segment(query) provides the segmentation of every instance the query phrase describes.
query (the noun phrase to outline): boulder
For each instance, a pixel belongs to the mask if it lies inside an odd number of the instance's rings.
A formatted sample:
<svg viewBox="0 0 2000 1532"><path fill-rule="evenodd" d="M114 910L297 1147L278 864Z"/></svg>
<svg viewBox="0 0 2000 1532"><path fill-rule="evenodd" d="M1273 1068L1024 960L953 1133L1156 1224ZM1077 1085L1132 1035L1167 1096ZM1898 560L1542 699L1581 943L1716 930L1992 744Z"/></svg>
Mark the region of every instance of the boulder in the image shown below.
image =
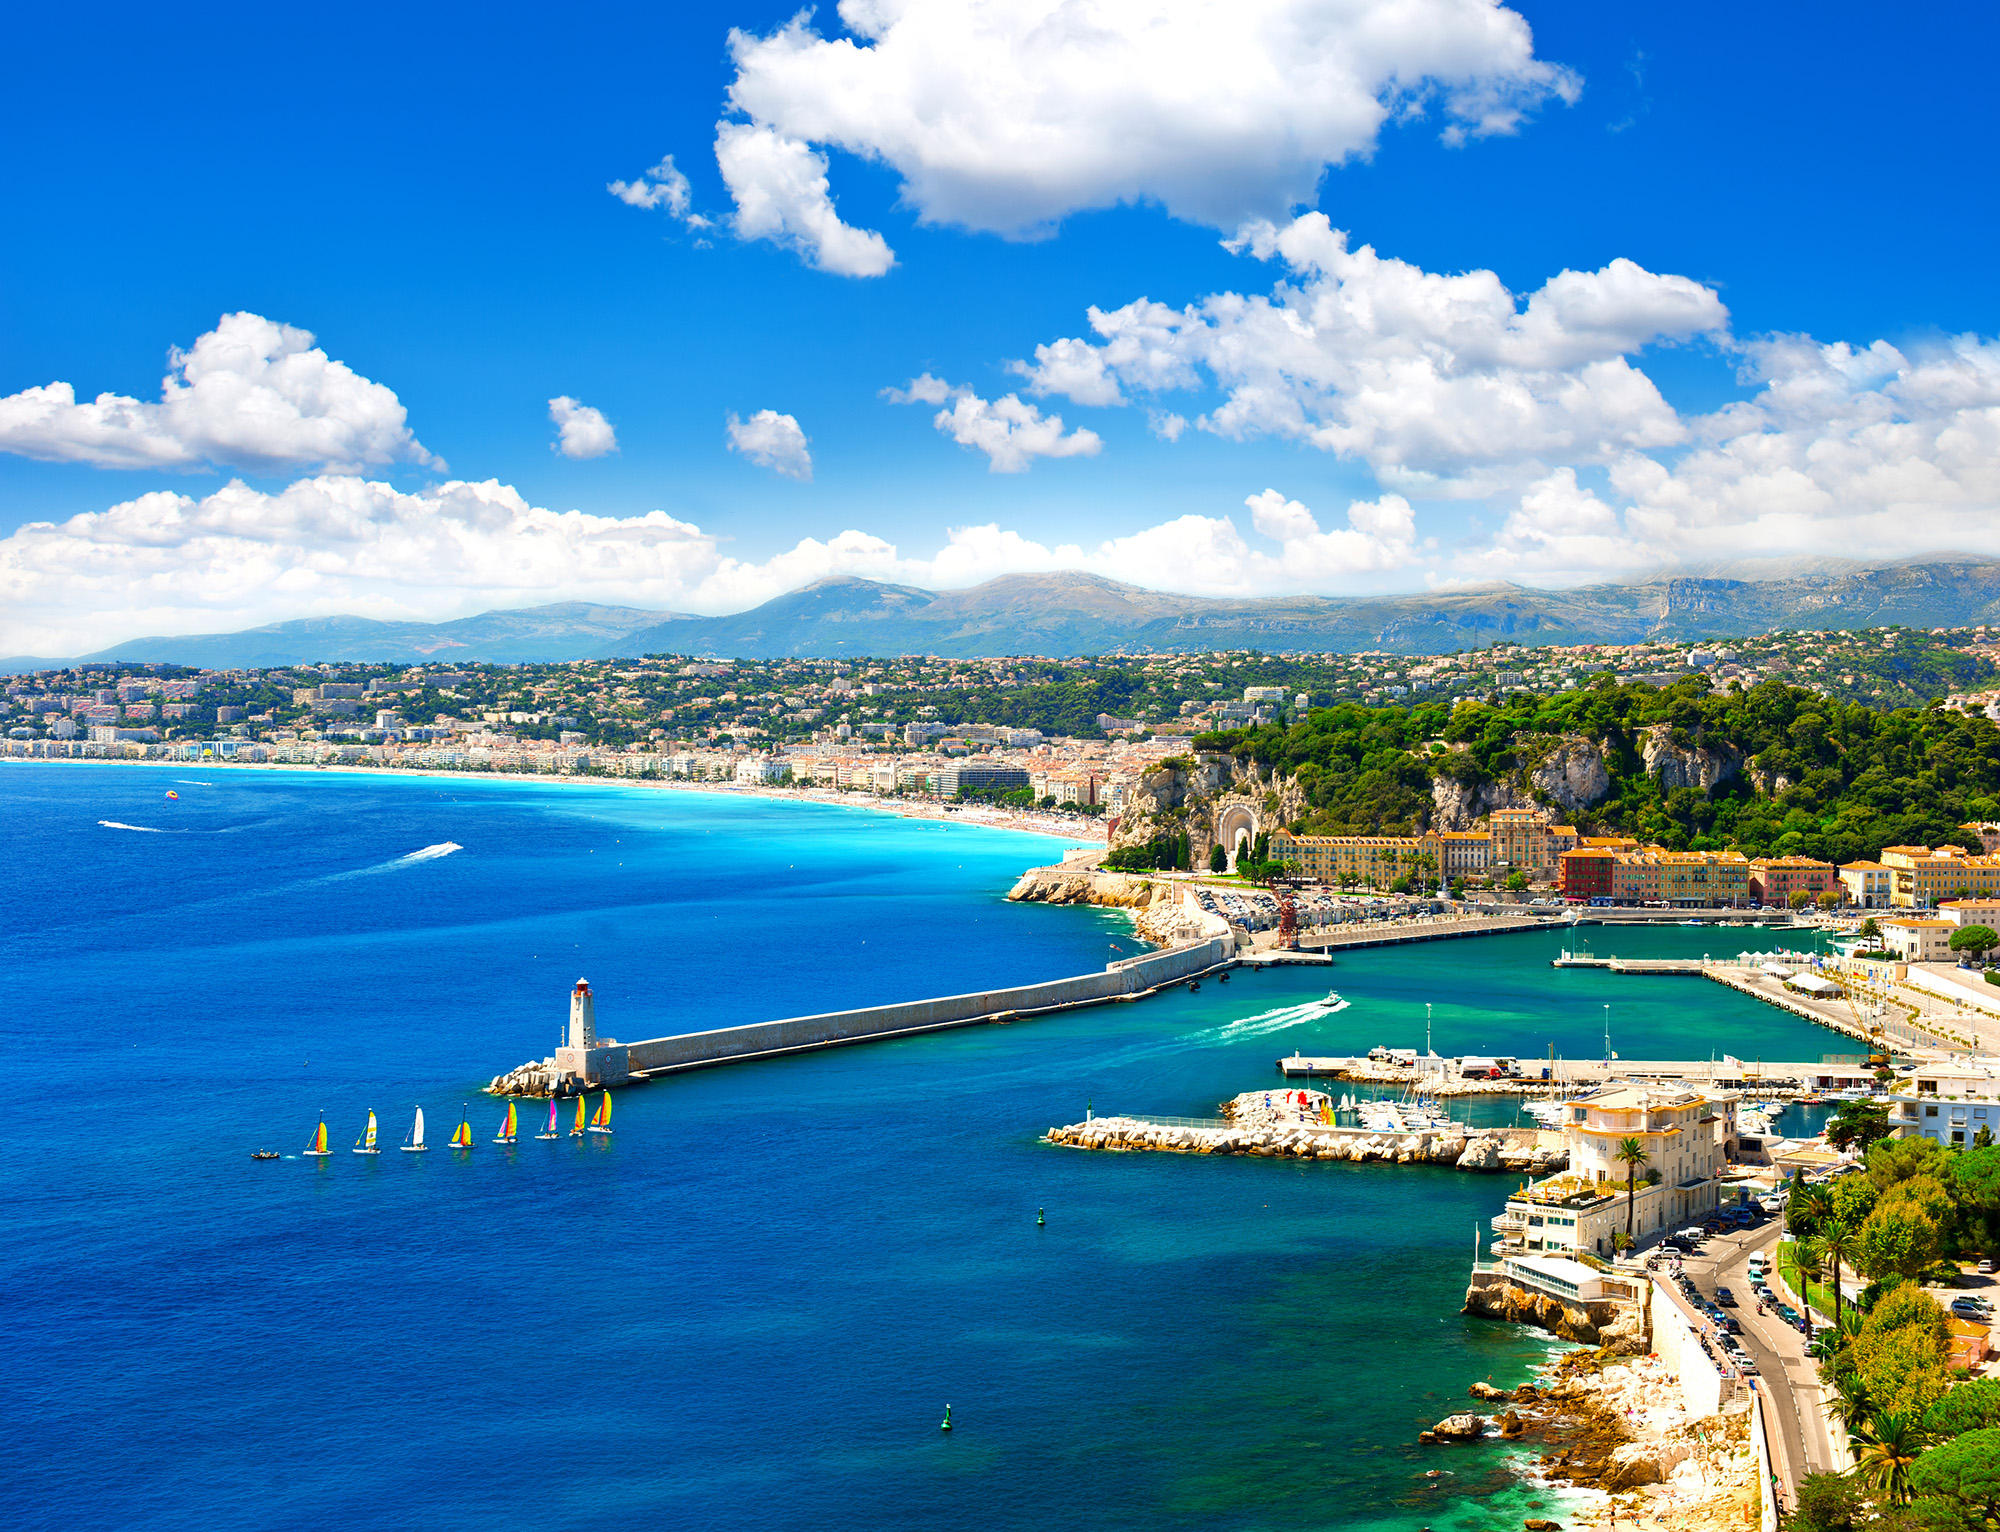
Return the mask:
<svg viewBox="0 0 2000 1532"><path fill-rule="evenodd" d="M1501 1157L1498 1143L1489 1137L1469 1142L1463 1153L1455 1161L1457 1168L1476 1171L1496 1170L1500 1167Z"/></svg>
<svg viewBox="0 0 2000 1532"><path fill-rule="evenodd" d="M1561 1524L1554 1520L1539 1518L1531 1518L1525 1520L1523 1524L1525 1532L1562 1532Z"/></svg>
<svg viewBox="0 0 2000 1532"><path fill-rule="evenodd" d="M1483 1381L1475 1381L1468 1390L1471 1397L1489 1401L1512 1399L1512 1391L1499 1388Z"/></svg>
<svg viewBox="0 0 2000 1532"><path fill-rule="evenodd" d="M1469 1412L1450 1415L1431 1427L1431 1435L1442 1441L1457 1441L1474 1440L1482 1435L1484 1426L1482 1417Z"/></svg>

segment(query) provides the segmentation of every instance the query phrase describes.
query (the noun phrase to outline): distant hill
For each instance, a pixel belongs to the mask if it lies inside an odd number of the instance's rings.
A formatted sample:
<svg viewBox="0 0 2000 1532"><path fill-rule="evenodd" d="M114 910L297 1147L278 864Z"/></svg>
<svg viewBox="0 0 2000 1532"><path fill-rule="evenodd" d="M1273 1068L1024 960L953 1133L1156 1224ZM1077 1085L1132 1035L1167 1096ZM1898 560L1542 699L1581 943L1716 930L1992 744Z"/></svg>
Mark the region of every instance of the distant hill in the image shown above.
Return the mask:
<svg viewBox="0 0 2000 1532"><path fill-rule="evenodd" d="M2000 561L1951 556L1866 569L1810 562L1781 577L1758 580L1682 575L1554 592L1504 585L1392 596L1219 599L1160 593L1080 573L1005 575L966 590L939 592L854 578L826 579L732 616L701 617L571 602L431 624L334 617L282 623L235 633L133 640L84 658L167 662L223 668L309 663L323 660L512 662L624 657L666 652L754 658L928 653L951 657L1225 649L1445 652L1507 639L1536 644L1725 638L1785 628L1849 629L1890 624L1926 627L2000 621ZM67 662L27 657L0 663L0 671L18 672Z"/></svg>
<svg viewBox="0 0 2000 1532"><path fill-rule="evenodd" d="M638 629L655 630L674 620L675 613L569 602L515 610L493 611L444 623L394 622L344 616L295 620L232 633L134 639L83 657L87 660L145 661L215 668L250 668L340 660L400 663L562 661L586 656ZM14 672L75 662L27 658L0 662L0 669Z"/></svg>

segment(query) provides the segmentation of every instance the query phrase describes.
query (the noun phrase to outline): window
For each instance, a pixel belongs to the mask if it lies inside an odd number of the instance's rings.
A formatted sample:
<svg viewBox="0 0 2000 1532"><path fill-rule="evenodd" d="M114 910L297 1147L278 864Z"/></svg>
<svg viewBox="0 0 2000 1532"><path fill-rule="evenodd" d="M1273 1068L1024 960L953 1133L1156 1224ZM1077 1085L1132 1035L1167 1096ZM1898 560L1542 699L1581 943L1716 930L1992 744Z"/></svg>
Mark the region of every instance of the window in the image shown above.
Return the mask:
<svg viewBox="0 0 2000 1532"><path fill-rule="evenodd" d="M1939 1114L1939 1109L1937 1105L1933 1103L1926 1103L1924 1111L1924 1115L1928 1118L1936 1118Z"/></svg>

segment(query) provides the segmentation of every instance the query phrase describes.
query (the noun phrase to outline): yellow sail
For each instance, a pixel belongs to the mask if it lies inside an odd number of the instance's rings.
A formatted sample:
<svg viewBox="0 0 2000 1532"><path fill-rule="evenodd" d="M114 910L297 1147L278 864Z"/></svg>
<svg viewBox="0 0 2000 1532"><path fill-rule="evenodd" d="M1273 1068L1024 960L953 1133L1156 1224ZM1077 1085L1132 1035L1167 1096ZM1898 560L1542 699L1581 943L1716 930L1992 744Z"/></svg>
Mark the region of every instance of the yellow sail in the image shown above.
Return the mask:
<svg viewBox="0 0 2000 1532"><path fill-rule="evenodd" d="M461 1122L455 1130L450 1141L451 1145L458 1148L470 1148L472 1144L472 1137L468 1119L462 1117Z"/></svg>
<svg viewBox="0 0 2000 1532"><path fill-rule="evenodd" d="M582 1136L586 1129L586 1115L587 1105L586 1098L580 1095L577 1100L577 1106L574 1125L571 1136Z"/></svg>
<svg viewBox="0 0 2000 1532"><path fill-rule="evenodd" d="M510 1098L507 1107L504 1132L507 1139L511 1141L517 1136L517 1112L516 1103Z"/></svg>
<svg viewBox="0 0 2000 1532"><path fill-rule="evenodd" d="M376 1146L378 1128L376 1115L370 1110L367 1121L364 1139L364 1147L372 1149Z"/></svg>
<svg viewBox="0 0 2000 1532"><path fill-rule="evenodd" d="M611 1113L611 1098L607 1090L602 1097L600 1105L592 1121L592 1126L601 1129L608 1129L610 1125Z"/></svg>
<svg viewBox="0 0 2000 1532"><path fill-rule="evenodd" d="M327 1147L328 1135L325 1123L321 1119L309 1144L307 1153L319 1155L327 1153Z"/></svg>

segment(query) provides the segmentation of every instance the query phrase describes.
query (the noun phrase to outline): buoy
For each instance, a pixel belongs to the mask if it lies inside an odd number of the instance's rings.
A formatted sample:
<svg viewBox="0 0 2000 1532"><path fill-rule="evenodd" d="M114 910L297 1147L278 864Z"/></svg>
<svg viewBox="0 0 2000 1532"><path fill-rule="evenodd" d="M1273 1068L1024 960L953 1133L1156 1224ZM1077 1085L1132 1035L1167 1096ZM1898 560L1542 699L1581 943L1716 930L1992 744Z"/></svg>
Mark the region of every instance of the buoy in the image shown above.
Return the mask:
<svg viewBox="0 0 2000 1532"><path fill-rule="evenodd" d="M944 1417L940 1428L942 1432L948 1433L952 1431L953 1427L951 1416L951 1406L947 1404Z"/></svg>
<svg viewBox="0 0 2000 1532"><path fill-rule="evenodd" d="M1045 1226L1045 1215L1044 1210L1038 1207L1037 1218L1037 1226Z"/></svg>

